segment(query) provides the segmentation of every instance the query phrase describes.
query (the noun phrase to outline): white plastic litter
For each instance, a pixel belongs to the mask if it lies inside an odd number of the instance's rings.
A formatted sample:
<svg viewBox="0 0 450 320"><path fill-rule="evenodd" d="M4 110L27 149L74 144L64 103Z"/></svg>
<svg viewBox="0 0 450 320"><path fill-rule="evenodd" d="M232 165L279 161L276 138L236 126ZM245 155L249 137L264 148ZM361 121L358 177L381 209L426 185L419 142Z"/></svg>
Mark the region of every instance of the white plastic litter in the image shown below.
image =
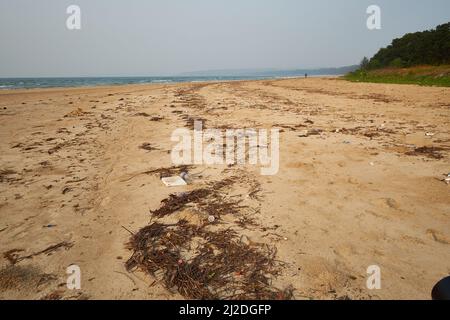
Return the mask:
<svg viewBox="0 0 450 320"><path fill-rule="evenodd" d="M450 172L444 180L447 184L450 184Z"/></svg>
<svg viewBox="0 0 450 320"><path fill-rule="evenodd" d="M450 173L446 174L444 174L445 178L440 181L446 182L445 183L450 185Z"/></svg>
<svg viewBox="0 0 450 320"><path fill-rule="evenodd" d="M191 177L190 174L189 174L186 172L182 172L180 175L180 176L188 185L191 181Z"/></svg>
<svg viewBox="0 0 450 320"><path fill-rule="evenodd" d="M308 135L308 130L304 130L300 131L298 136L301 137L308 137L309 133Z"/></svg>
<svg viewBox="0 0 450 320"><path fill-rule="evenodd" d="M186 181L179 176L173 176L171 177L165 177L161 178L161 181L168 187L183 186L187 185Z"/></svg>
<svg viewBox="0 0 450 320"><path fill-rule="evenodd" d="M190 175L186 172L182 172L180 175L180 177L184 179L185 181L189 176Z"/></svg>

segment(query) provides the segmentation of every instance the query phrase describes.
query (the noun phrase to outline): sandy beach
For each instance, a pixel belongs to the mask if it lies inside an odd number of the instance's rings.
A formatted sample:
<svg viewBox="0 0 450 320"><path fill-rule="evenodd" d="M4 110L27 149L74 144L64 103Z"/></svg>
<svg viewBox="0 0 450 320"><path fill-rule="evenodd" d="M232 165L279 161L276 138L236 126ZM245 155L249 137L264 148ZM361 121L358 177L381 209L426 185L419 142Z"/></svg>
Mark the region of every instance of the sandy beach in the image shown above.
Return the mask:
<svg viewBox="0 0 450 320"><path fill-rule="evenodd" d="M181 299L193 296L176 288L167 288L159 270L154 277L131 262L133 251L129 244L131 236L151 223L171 224L185 221L194 226L208 225L208 209L219 213L212 228L233 230L243 250L260 250L269 245L277 263L276 272L267 273L271 288L280 289L278 298L288 298L281 293L289 291L294 299L429 299L432 285L450 273L450 186L443 180L450 171L450 89L409 85L354 83L332 78L313 78L252 81L141 85L58 89L0 90L0 299ZM193 165L186 168L175 167L171 162L172 132L178 128L191 128L194 119L201 119L207 128L280 128L280 161L278 174L271 176L262 176L257 165ZM156 214L174 193L190 194L198 190L204 193L165 214ZM177 175L186 169L192 178L187 186L168 188L159 180L163 174ZM66 268L74 263L81 269L81 290L68 290ZM370 290L366 287L367 267L378 265L381 271L381 290ZM232 270L233 282L249 270ZM192 244L184 255L194 255L199 246Z"/></svg>

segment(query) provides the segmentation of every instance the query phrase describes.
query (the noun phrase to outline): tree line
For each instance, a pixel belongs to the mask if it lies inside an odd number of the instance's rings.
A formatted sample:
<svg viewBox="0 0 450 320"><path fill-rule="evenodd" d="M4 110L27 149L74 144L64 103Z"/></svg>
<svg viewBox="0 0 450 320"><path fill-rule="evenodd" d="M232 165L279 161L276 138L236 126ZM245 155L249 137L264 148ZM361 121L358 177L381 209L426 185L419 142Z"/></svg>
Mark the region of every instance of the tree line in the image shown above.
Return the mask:
<svg viewBox="0 0 450 320"><path fill-rule="evenodd" d="M385 48L380 49L370 60L366 57L361 61L360 68L363 70L370 70L388 67L395 67L397 68L410 67L418 65L435 65L450 64L450 22L438 26L434 29L421 32L409 33L400 38L394 39L390 45Z"/></svg>

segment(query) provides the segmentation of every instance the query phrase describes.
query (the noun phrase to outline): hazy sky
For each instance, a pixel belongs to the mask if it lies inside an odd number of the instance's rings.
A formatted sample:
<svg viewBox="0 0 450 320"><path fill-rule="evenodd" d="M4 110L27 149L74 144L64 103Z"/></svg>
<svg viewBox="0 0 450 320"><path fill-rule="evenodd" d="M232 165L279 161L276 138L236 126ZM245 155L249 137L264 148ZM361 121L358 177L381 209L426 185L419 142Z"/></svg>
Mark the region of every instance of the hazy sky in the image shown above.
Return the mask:
<svg viewBox="0 0 450 320"><path fill-rule="evenodd" d="M382 46L388 45L393 38L401 36L405 33L428 29L450 21L450 0L340 0L138 0L0 0L0 77L67 76L164 75L187 71L253 68L300 68L333 67L355 64L364 56L371 56ZM382 30L369 31L366 26L366 8L373 3L381 7ZM71 31L66 28L67 8L71 3L81 7L81 30Z"/></svg>

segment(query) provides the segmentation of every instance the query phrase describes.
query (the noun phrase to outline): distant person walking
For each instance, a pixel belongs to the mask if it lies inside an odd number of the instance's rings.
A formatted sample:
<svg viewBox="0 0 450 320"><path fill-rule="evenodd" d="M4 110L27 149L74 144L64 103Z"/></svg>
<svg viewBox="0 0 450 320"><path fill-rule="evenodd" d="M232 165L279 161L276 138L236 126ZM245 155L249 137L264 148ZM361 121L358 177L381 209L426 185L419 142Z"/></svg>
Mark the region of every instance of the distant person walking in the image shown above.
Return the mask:
<svg viewBox="0 0 450 320"><path fill-rule="evenodd" d="M305 78L309 77L308 76L307 72L306 74L305 72Z"/></svg>

